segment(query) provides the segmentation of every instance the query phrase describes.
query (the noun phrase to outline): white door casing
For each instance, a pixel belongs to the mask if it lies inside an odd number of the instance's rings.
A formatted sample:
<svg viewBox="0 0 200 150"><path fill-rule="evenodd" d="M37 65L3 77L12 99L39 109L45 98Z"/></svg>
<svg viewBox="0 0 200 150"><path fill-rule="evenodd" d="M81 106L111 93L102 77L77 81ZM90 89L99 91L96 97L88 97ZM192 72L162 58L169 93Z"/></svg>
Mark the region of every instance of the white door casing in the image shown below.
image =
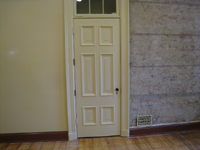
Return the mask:
<svg viewBox="0 0 200 150"><path fill-rule="evenodd" d="M68 130L68 136L69 140L72 140L77 139L77 135L76 124L75 120L76 116L75 100L74 91L75 87L74 68L73 63L74 53L73 42L74 44L73 37L73 20L74 16L73 12L74 10L73 6L74 0L64 0L64 9L65 43L65 53L66 75L66 89L67 111L67 118L68 122L67 123L68 127L67 132ZM120 114L121 118L120 135L123 136L129 136L129 0L119 0L120 29L121 55L121 88L120 86L121 94L121 112ZM80 17L83 18L85 17Z"/></svg>
<svg viewBox="0 0 200 150"><path fill-rule="evenodd" d="M116 93L115 88L120 88L120 38L119 19L74 19L74 36L75 58L76 64L75 68L76 90L76 99L77 121L78 137L90 137L99 136L120 135L120 91Z"/></svg>

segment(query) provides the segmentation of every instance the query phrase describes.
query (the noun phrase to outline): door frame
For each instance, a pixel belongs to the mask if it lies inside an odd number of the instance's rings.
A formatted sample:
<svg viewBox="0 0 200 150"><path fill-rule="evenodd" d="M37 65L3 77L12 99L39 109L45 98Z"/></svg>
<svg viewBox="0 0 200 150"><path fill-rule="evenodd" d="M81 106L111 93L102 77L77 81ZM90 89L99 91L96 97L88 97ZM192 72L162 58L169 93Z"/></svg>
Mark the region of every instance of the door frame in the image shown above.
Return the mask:
<svg viewBox="0 0 200 150"><path fill-rule="evenodd" d="M74 0L64 0L64 23L65 35L64 33L65 41L65 60L66 82L66 94L67 106L68 128L68 139L71 140L77 139L76 119L76 112L75 97L74 93L75 87L75 83L74 72L75 72L73 64L74 54L73 30L73 26L74 12L73 8ZM119 0L120 25L120 43L121 41L120 51L121 67L120 65L121 79L121 95L120 99L121 101L120 105L121 110L120 114L120 135L123 136L129 136L129 0Z"/></svg>

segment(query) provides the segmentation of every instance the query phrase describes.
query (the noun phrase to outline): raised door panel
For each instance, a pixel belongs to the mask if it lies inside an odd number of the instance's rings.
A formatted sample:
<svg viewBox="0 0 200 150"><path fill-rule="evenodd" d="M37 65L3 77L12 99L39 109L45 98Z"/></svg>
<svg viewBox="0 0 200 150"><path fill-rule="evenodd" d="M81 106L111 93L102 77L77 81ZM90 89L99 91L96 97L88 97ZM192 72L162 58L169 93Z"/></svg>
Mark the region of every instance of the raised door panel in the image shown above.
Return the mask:
<svg viewBox="0 0 200 150"><path fill-rule="evenodd" d="M113 26L100 26L99 29L99 33L100 45L113 45Z"/></svg>
<svg viewBox="0 0 200 150"><path fill-rule="evenodd" d="M83 125L97 125L96 121L97 115L97 107L93 106L84 106L83 109Z"/></svg>
<svg viewBox="0 0 200 150"><path fill-rule="evenodd" d="M108 106L101 106L101 125L105 125L114 124L115 122L115 106L114 105L112 106L106 105Z"/></svg>
<svg viewBox="0 0 200 150"><path fill-rule="evenodd" d="M114 54L100 54L100 73L101 89L101 96L105 96L114 95Z"/></svg>
<svg viewBox="0 0 200 150"><path fill-rule="evenodd" d="M95 45L95 27L93 26L81 26L81 45L87 46L91 45Z"/></svg>
<svg viewBox="0 0 200 150"><path fill-rule="evenodd" d="M96 96L96 77L95 60L95 54L81 54L82 66L82 71L81 69L82 77L82 96Z"/></svg>

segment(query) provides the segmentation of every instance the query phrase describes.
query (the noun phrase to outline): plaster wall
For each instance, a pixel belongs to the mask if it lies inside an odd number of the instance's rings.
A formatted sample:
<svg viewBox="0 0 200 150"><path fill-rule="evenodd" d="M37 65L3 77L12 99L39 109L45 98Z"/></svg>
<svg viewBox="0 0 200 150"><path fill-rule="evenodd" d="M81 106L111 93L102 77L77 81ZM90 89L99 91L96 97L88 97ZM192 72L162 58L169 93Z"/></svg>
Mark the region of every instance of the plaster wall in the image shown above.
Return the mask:
<svg viewBox="0 0 200 150"><path fill-rule="evenodd" d="M152 120L153 124L165 124L196 121L200 121L200 0L132 0L130 2L130 126L136 126L136 119L137 115L152 115Z"/></svg>

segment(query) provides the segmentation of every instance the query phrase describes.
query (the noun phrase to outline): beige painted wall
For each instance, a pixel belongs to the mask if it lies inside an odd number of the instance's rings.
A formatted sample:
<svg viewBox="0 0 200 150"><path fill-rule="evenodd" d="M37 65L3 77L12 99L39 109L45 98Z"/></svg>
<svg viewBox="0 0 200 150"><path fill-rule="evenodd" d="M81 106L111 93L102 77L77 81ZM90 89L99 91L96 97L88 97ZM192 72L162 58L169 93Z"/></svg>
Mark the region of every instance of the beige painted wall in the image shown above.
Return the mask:
<svg viewBox="0 0 200 150"><path fill-rule="evenodd" d="M0 133L29 132L56 131L67 131L67 120L65 82L64 42L64 27L63 0L0 0Z"/></svg>

